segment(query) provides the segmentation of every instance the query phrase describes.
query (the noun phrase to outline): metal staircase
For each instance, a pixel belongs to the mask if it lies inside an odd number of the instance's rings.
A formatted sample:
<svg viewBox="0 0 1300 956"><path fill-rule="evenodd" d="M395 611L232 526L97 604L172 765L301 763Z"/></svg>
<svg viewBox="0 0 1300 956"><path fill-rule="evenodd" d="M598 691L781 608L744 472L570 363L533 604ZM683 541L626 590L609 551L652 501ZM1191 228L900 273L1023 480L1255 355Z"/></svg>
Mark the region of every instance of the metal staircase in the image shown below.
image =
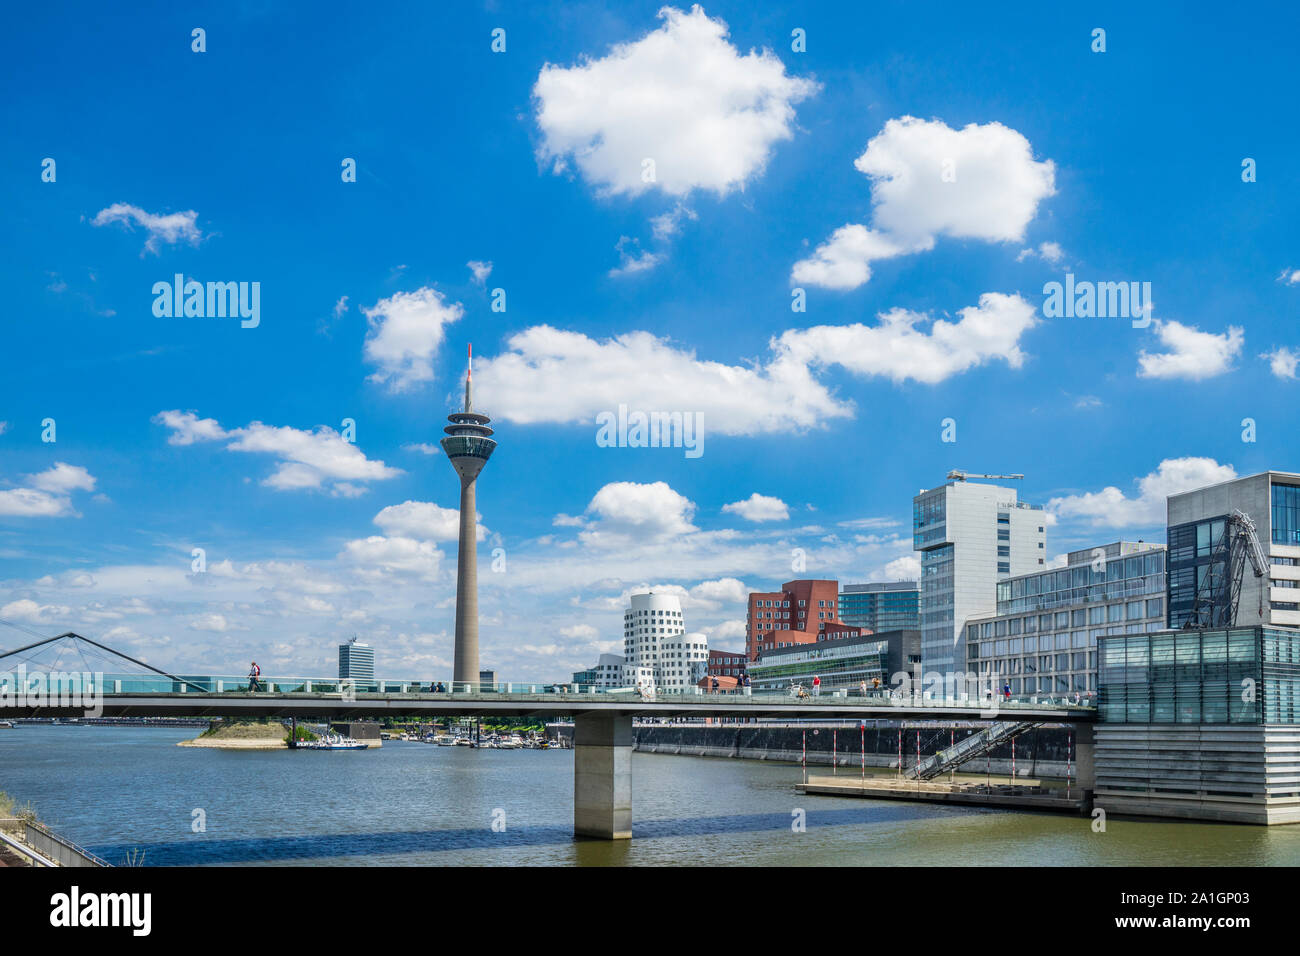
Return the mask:
<svg viewBox="0 0 1300 956"><path fill-rule="evenodd" d="M960 765L1027 731L1042 725L1043 721L1005 721L992 724L987 728L966 738L953 746L923 759L918 763L905 770L903 776L912 779L928 780L954 769Z"/></svg>

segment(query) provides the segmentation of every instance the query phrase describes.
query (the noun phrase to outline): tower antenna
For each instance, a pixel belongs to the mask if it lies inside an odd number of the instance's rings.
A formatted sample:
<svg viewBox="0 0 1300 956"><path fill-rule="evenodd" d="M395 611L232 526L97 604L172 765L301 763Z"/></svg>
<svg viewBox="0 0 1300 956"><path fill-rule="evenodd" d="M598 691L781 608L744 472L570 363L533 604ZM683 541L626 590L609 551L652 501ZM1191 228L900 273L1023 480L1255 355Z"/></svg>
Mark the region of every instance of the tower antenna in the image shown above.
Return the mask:
<svg viewBox="0 0 1300 956"><path fill-rule="evenodd" d="M467 371L466 382L465 405L465 412L468 413L472 412L472 343L469 343L467 354Z"/></svg>

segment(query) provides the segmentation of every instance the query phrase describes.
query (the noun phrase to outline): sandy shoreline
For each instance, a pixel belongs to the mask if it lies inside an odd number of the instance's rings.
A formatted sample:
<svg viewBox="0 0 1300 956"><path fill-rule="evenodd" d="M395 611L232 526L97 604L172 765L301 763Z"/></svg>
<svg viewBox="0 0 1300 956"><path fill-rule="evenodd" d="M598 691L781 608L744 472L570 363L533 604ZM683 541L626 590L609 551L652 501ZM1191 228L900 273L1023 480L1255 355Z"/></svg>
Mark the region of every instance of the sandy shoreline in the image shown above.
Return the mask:
<svg viewBox="0 0 1300 956"><path fill-rule="evenodd" d="M255 739L247 739L208 737L201 737L178 742L177 746L220 749L259 750L288 749L287 743L282 739L269 738Z"/></svg>

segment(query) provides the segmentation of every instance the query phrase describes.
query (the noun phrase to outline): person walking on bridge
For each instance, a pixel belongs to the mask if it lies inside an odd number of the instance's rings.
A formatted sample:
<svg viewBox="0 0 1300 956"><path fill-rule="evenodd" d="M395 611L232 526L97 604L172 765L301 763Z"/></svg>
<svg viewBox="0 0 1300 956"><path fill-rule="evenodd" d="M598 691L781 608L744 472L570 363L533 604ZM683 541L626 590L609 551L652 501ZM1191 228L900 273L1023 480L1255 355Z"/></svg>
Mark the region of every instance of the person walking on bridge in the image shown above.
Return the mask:
<svg viewBox="0 0 1300 956"><path fill-rule="evenodd" d="M249 683L248 692L256 692L261 690L260 684L258 679L260 676L260 669L254 660L251 664L249 676Z"/></svg>
<svg viewBox="0 0 1300 956"><path fill-rule="evenodd" d="M818 698L820 690L821 682L819 675L815 675L812 683L813 689L813 696Z"/></svg>

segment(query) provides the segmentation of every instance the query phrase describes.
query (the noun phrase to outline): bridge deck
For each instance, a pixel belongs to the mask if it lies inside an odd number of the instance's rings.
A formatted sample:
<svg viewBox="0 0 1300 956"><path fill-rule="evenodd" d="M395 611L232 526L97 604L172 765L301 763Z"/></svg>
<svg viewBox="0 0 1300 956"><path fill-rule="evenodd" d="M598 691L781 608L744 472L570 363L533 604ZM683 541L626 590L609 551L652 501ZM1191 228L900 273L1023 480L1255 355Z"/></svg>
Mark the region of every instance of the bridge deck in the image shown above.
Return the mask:
<svg viewBox="0 0 1300 956"><path fill-rule="evenodd" d="M786 695L684 695L645 700L632 695L547 693L543 694L478 693L436 694L357 694L353 697L323 693L189 693L109 693L102 696L102 716L297 717L330 717L336 719L394 716L558 716L593 713L655 717L714 717L876 719L919 718L965 720L1007 719L1090 723L1096 719L1096 708L1081 705L999 701L996 707L971 703L827 696L799 701ZM5 717L85 717L88 707L81 701L28 701L10 699L2 709Z"/></svg>

